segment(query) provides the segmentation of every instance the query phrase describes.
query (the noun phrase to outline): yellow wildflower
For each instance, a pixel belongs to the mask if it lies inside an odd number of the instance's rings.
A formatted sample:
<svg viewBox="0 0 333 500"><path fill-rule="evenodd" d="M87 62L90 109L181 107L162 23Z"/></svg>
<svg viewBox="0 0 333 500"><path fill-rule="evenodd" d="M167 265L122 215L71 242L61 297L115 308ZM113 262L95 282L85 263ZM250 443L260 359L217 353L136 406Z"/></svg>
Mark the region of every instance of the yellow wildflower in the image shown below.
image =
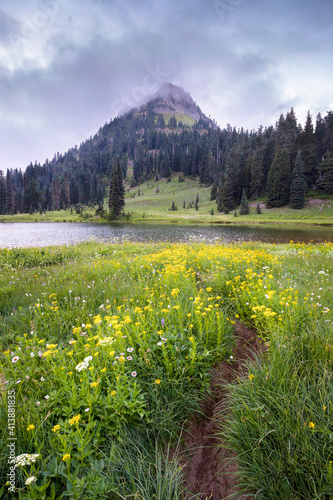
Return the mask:
<svg viewBox="0 0 333 500"><path fill-rule="evenodd" d="M101 322L102 320L101 315L99 314L93 317L94 324L97 324Z"/></svg>
<svg viewBox="0 0 333 500"><path fill-rule="evenodd" d="M70 425L78 424L81 419L81 415L79 414L73 417L69 420Z"/></svg>
<svg viewBox="0 0 333 500"><path fill-rule="evenodd" d="M35 426L31 424L27 427L27 431L34 430L35 428Z"/></svg>
<svg viewBox="0 0 333 500"><path fill-rule="evenodd" d="M67 453L63 455L62 460L63 461L65 462L70 460L71 456L71 455Z"/></svg>
<svg viewBox="0 0 333 500"><path fill-rule="evenodd" d="M60 429L60 425L59 424L55 425L52 429L52 432L57 433Z"/></svg>

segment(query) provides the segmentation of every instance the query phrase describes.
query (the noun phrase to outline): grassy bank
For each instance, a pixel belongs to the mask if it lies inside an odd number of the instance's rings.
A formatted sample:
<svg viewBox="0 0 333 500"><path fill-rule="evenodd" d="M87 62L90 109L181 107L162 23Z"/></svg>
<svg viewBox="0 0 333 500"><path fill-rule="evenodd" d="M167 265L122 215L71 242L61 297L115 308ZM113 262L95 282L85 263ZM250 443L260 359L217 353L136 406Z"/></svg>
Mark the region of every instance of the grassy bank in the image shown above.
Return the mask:
<svg viewBox="0 0 333 500"><path fill-rule="evenodd" d="M238 454L244 488L261 499L296 498L328 499L332 486L332 361L333 350L331 273L333 253L333 244L309 245L192 245L146 244L104 245L91 243L72 247L0 250L0 330L2 334L1 366L4 374L1 413L1 484L4 498L11 498L6 484L8 469L7 437L15 437L15 455L36 454L36 462L27 456L15 469L16 499L93 498L184 499L182 474L174 452L184 419L199 409L199 402L208 385L210 367L222 358L233 364L233 324L240 320L255 328L269 345L267 354L250 368L249 377L234 386L229 425L221 431ZM15 424L7 425L7 403L12 401L15 396Z"/></svg>
<svg viewBox="0 0 333 500"><path fill-rule="evenodd" d="M251 213L247 215L234 217L234 213L227 214L217 213L216 201L210 201L210 194L211 188L200 184L197 179L186 178L183 182L179 182L179 176L173 176L170 182L163 180L146 182L138 187L130 188L127 183L125 201L125 212L130 214L130 221L135 222L162 222L188 224L190 223L211 224L225 223L230 224L308 224L333 225L333 200L308 197L305 208L301 210L295 210L288 207L266 209L261 199L262 214L256 214L256 207L258 200L250 202ZM44 214L19 214L11 216L5 215L0 215L0 222L85 222L106 222L95 213L97 207L85 207L83 215L77 214L72 210L63 210L51 212ZM197 193L199 197L198 210L194 209ZM171 212L173 202L178 209ZM104 210L107 210L107 203L105 202ZM210 214L213 209L214 215Z"/></svg>

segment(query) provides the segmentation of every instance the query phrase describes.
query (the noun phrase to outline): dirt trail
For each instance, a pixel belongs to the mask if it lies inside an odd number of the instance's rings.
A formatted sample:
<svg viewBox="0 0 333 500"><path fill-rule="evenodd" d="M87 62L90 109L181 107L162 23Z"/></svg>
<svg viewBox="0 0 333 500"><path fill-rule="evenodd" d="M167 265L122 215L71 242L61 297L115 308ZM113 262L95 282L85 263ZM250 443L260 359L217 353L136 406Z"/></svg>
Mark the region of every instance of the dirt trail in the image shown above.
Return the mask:
<svg viewBox="0 0 333 500"><path fill-rule="evenodd" d="M201 493L200 500L222 500L228 497L249 500L253 497L239 496L236 477L237 463L233 460L234 452L220 448L221 441L216 437L221 420L221 415L226 410L228 402L228 391L225 385L232 382L238 377L246 373L245 361L254 358L255 354L265 349L263 344L253 331L238 323L235 329L235 336L236 344L232 361L224 361L212 370L210 394L202 404L203 415L189 421L183 437L186 449L189 453L188 461L184 468L185 480L188 490L192 493Z"/></svg>

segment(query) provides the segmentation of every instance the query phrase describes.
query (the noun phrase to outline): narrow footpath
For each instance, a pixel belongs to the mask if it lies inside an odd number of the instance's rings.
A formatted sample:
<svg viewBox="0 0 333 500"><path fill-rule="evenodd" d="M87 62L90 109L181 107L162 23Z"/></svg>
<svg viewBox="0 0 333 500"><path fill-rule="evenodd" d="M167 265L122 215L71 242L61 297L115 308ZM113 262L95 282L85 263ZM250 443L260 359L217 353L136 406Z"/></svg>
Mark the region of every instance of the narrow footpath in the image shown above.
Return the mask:
<svg viewBox="0 0 333 500"><path fill-rule="evenodd" d="M233 382L239 377L246 376L247 371L246 362L253 359L256 355L264 350L264 344L256 335L254 331L239 322L235 327L235 339L236 343L232 361L222 361L217 367L213 368L209 394L202 404L202 414L190 420L184 432L184 451L187 455L187 462L184 467L185 481L188 490L193 494L201 494L197 497L201 500L216 500L233 499L250 500L254 497L246 496L239 496L237 473L237 465L234 453L221 447L221 440L217 435L220 431L224 414L227 426L227 409L230 402L229 397L228 384Z"/></svg>

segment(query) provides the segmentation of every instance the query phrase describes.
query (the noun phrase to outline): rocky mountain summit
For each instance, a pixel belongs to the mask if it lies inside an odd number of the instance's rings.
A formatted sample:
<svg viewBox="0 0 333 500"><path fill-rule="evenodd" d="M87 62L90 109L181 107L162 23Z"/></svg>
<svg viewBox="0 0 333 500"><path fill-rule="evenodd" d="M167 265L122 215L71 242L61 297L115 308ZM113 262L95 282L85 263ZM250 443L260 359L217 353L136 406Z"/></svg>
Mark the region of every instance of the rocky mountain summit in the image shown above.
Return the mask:
<svg viewBox="0 0 333 500"><path fill-rule="evenodd" d="M144 113L148 111L152 111L157 114L162 114L166 118L174 115L178 121L184 121L184 118L188 118L188 125L194 125L197 121L205 122L208 128L217 128L216 122L213 121L204 114L188 92L180 87L168 82L163 84L156 93L146 97L145 101L140 106L137 111L140 113Z"/></svg>

